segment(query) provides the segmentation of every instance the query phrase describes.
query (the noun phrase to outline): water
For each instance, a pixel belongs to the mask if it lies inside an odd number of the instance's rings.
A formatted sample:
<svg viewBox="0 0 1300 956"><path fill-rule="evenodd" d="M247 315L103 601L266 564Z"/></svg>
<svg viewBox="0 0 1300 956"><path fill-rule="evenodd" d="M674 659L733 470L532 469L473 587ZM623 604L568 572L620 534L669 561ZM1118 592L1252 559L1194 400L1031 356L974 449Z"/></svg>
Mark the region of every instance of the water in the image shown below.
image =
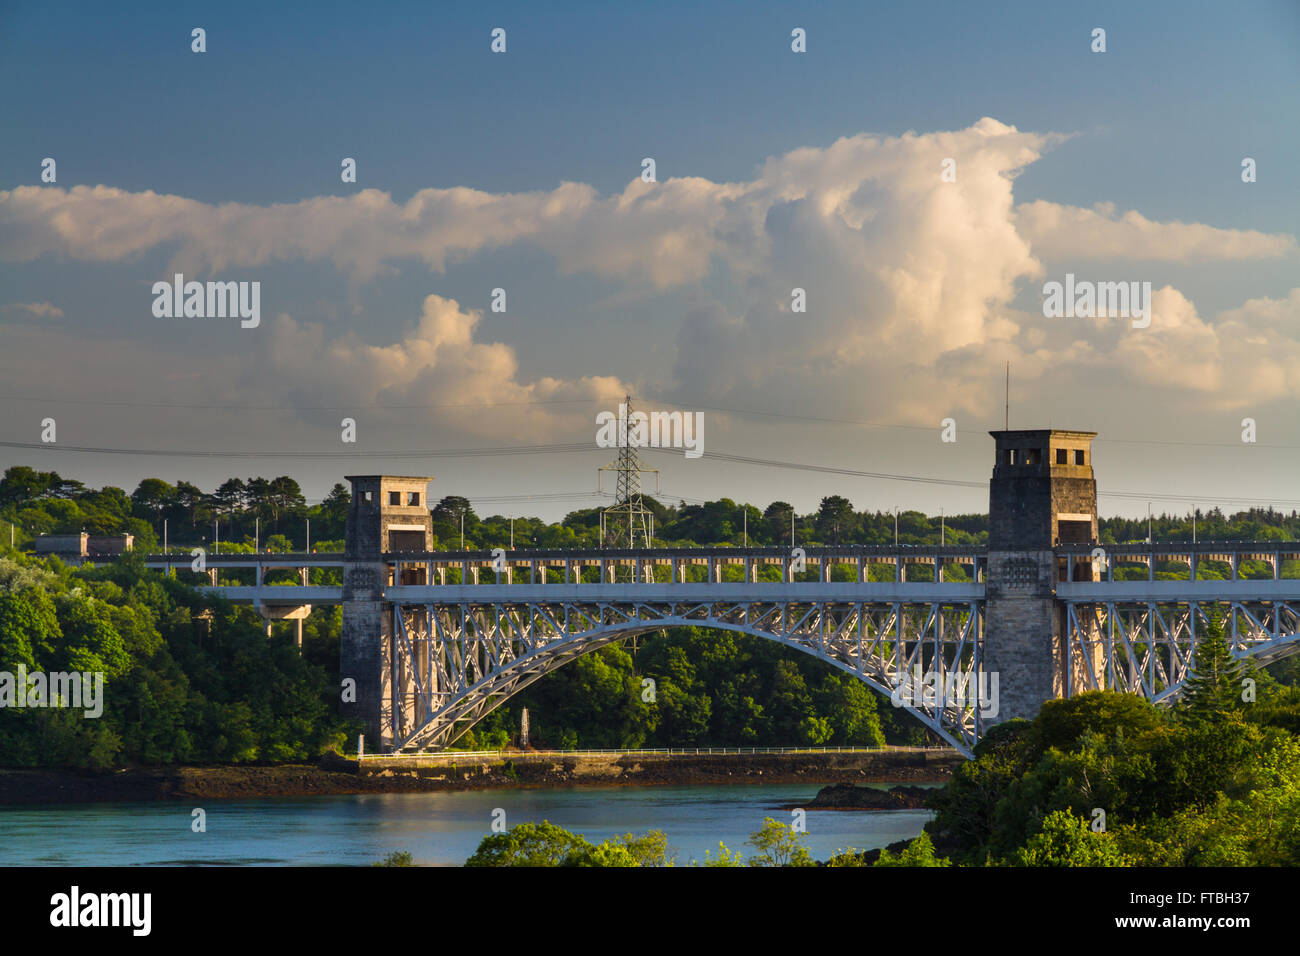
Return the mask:
<svg viewBox="0 0 1300 956"><path fill-rule="evenodd" d="M0 808L0 865L162 866L187 865L369 865L396 851L411 851L417 864L462 865L490 829L494 809L505 809L507 826L544 819L596 842L623 833L663 829L680 866L717 850L719 840L748 856L754 851L743 843L768 815L788 824L792 815L779 807L809 801L820 788L817 784L761 784L724 786L586 787L530 790L504 789L447 793L350 795L294 799L210 800L200 804L206 812L206 833L191 832L193 804L175 802L71 805ZM823 860L841 848L871 849L918 835L931 814L926 810L865 811L807 811L806 844L814 858Z"/></svg>

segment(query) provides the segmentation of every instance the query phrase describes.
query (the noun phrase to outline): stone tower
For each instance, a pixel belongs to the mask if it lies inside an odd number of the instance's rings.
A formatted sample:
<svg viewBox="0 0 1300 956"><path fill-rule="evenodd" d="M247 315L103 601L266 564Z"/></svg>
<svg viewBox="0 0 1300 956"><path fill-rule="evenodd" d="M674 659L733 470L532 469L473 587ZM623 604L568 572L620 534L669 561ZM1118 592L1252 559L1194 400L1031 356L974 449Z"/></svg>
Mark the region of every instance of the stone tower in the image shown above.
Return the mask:
<svg viewBox="0 0 1300 956"><path fill-rule="evenodd" d="M1033 719L1044 701L1066 695L1066 623L1055 599L1057 582L1069 575L1069 562L1052 550L1059 544L1090 544L1098 540L1096 488L1091 458L1091 442L1097 433L1051 429L995 431L996 461L990 486L989 535L987 565L983 670L999 674L1000 701L997 714L989 724L1019 717Z"/></svg>
<svg viewBox="0 0 1300 956"><path fill-rule="evenodd" d="M392 565L385 555L402 551L427 551L432 543L432 521L426 493L432 477L384 476L346 476L353 489L346 525L340 655L340 678L355 680L355 702L341 702L340 714L363 720L368 746L378 749L392 746L394 717L392 688L409 682L395 673L394 626L391 607L384 599L385 589L394 583ZM400 584L423 584L427 582L407 576L421 573L408 571Z"/></svg>

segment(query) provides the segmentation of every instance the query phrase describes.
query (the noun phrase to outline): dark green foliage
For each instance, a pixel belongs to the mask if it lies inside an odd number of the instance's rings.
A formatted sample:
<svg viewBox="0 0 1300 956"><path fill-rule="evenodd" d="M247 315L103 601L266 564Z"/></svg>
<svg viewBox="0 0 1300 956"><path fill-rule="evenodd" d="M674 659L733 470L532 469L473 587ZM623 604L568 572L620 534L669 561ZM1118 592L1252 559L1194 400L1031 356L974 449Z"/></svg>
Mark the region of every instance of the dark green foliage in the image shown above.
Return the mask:
<svg viewBox="0 0 1300 956"><path fill-rule="evenodd" d="M475 867L554 867L559 866L582 867L656 867L670 865L672 861L667 852L667 837L660 831L650 831L640 838L628 834L594 845L579 834L571 833L544 820L541 824L528 822L520 824L504 832L487 835L465 865Z"/></svg>
<svg viewBox="0 0 1300 956"><path fill-rule="evenodd" d="M1245 668L1241 661L1234 657L1226 636L1222 616L1217 613L1211 613L1197 636L1192 668L1185 682L1184 699L1185 712L1189 719L1201 721L1213 720L1223 715L1241 711L1243 706L1242 693Z"/></svg>
<svg viewBox="0 0 1300 956"><path fill-rule="evenodd" d="M134 764L310 760L350 738L355 730L337 718L337 609L309 619L302 656L286 637L267 639L254 612L204 598L182 584L145 570L139 558L133 555L111 565L71 570L54 561L0 558L0 671L77 671L103 674L103 714L95 719L69 708L0 708L0 760L7 766L73 766L99 769Z"/></svg>
<svg viewBox="0 0 1300 956"><path fill-rule="evenodd" d="M24 466L13 466L0 478L0 521L16 522L18 545L29 548L35 534L60 532L135 533L137 550L156 550L166 519L170 545L186 548L212 539L214 519L219 522L222 542L252 545L256 521L261 520L263 542L278 532L296 549L306 546L306 520L318 550L344 537L349 490L338 482L320 504L308 506L296 481L291 476L230 478L208 494L189 482L146 477L129 496L121 488L88 489L80 482ZM762 509L725 498L699 504L666 505L648 496L644 503L655 515L655 537L660 543L683 545L791 545L791 504L779 500ZM794 516L794 540L801 545L894 543L896 521L893 511L857 509L841 495L823 497L814 513ZM431 509L436 548L460 548L462 514L466 548L507 546L511 537L511 518L502 515L478 516L465 496L445 496ZM1268 509L1253 509L1228 516L1217 510L1199 514L1197 528L1201 540L1300 540L1300 513ZM575 510L558 523L518 516L513 520L515 545L522 548L593 547L599 545L599 508ZM897 515L897 540L902 544L979 545L987 540L987 515L928 516L913 510ZM1098 525L1103 543L1136 542L1147 538L1146 519L1101 518ZM1192 539L1192 516L1161 515L1152 520L1152 533L1157 541ZM1270 568L1257 562L1244 562L1239 572L1246 577L1272 576ZM1227 576L1227 567L1204 561L1197 574L1206 578ZM1147 568L1116 566L1116 579L1146 578ZM1187 577L1186 565L1159 566L1156 578ZM1294 562L1281 570L1284 577L1300 574ZM944 573L959 574L955 565Z"/></svg>
<svg viewBox="0 0 1300 956"><path fill-rule="evenodd" d="M1199 686L1200 701L1175 711L1159 710L1135 697L1099 691L1045 704L1034 722L1019 721L993 728L976 749L976 759L958 769L950 783L931 800L937 816L926 828L963 863L999 862L1014 865L1268 865L1300 863L1300 833L1293 813L1300 808L1300 740L1277 724L1296 700L1292 689L1269 687L1255 710L1241 707L1240 685L1224 677L1222 688L1210 681ZM1224 650L1211 646L1201 661L1206 674ZM1092 830L1093 820L1105 820L1105 832Z"/></svg>
<svg viewBox="0 0 1300 956"><path fill-rule="evenodd" d="M468 749L481 745L489 734L513 735L518 730L521 708L530 709L531 744L545 749L711 746L880 746L886 739L878 701L884 700L855 678L811 657L760 638L728 632L682 628L637 637L635 658L631 639L588 654L545 677L484 719L459 743Z"/></svg>
<svg viewBox="0 0 1300 956"><path fill-rule="evenodd" d="M937 856L932 841L925 832L910 842L906 848L897 855L890 852L887 848L882 849L873 866L882 867L946 867L951 865L951 861L946 858Z"/></svg>

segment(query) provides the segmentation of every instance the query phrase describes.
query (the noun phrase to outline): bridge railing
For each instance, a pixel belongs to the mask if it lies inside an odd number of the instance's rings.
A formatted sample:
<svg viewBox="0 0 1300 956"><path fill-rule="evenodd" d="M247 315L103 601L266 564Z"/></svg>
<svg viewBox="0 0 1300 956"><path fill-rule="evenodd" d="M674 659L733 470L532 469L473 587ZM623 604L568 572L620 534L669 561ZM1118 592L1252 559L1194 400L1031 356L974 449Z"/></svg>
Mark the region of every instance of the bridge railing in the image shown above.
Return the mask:
<svg viewBox="0 0 1300 956"><path fill-rule="evenodd" d="M825 747L732 747L549 750L494 750L468 751L448 750L426 753L367 753L359 756L361 760L403 758L483 757L538 757L675 755L731 755L857 753L914 752L951 752L953 748L945 746L923 746L888 745L881 747L861 747L847 746Z"/></svg>
<svg viewBox="0 0 1300 956"><path fill-rule="evenodd" d="M1158 573L1168 579L1228 581L1255 580L1265 577L1275 580L1300 576L1300 542L1262 542L1240 541L1221 542L1211 541L1161 543L1065 545L1055 549L1057 556L1068 569L1066 580L1088 580L1094 576L1106 582L1133 580L1131 572L1117 578L1116 569L1124 567L1145 567L1144 578L1156 582ZM1165 570L1156 571L1161 564Z"/></svg>

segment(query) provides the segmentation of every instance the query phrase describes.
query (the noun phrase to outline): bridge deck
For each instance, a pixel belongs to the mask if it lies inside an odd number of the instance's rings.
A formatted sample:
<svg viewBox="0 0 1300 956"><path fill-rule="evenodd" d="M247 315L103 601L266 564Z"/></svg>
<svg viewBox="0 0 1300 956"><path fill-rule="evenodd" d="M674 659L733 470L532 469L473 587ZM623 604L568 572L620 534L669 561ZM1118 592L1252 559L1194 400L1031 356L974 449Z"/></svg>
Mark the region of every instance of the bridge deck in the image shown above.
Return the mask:
<svg viewBox="0 0 1300 956"><path fill-rule="evenodd" d="M748 560L778 563L791 557L790 547L720 546L694 548L602 549L498 549L508 565L525 566L533 561L551 567L569 562L588 566L602 562L621 564L639 561L663 565L672 561L702 563L711 560L735 564ZM1060 545L1054 549L1058 555L1088 558L1098 547L1113 561L1168 560L1195 557L1200 560L1265 559L1300 560L1300 542L1198 542ZM932 563L937 557L956 564L988 556L986 546L841 545L837 546L799 546L808 562L869 560ZM206 564L228 567L278 566L289 567L339 566L348 559L342 552L206 553ZM498 548L436 551L390 551L381 556L386 563L432 563L436 566L487 565L497 557ZM171 554L146 554L147 567L180 566L190 562L188 550Z"/></svg>

